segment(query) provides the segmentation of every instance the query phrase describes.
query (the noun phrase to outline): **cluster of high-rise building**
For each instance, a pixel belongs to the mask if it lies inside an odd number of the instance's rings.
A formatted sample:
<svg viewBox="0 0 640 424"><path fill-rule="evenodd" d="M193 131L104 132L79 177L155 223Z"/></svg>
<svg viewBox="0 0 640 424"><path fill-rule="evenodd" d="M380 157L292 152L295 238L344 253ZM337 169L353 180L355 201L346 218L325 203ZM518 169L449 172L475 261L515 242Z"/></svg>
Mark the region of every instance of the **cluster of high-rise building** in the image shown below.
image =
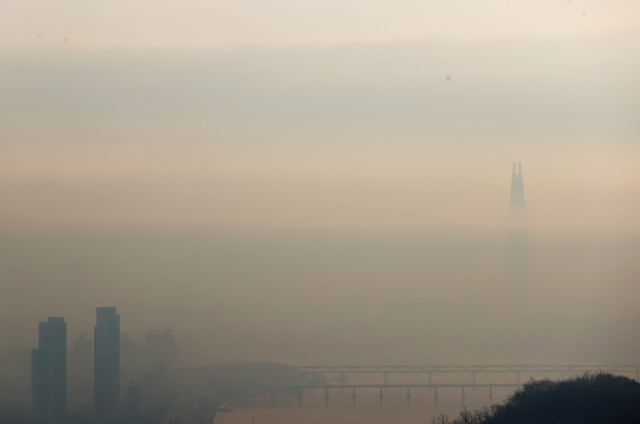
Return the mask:
<svg viewBox="0 0 640 424"><path fill-rule="evenodd" d="M67 324L63 317L49 317L47 321L39 322L39 337L38 348L32 350L31 358L32 366L31 384L33 421L37 424L62 424L67 422L67 414L68 374L72 389L74 404L83 404L86 413L86 398L93 391L93 416L96 422L115 422L122 412L133 414L138 413L138 387L133 386L124 391L121 385L121 376L132 377L144 367L151 370L160 366L170 369L179 364L179 350L170 330L152 331L145 338L146 344L142 346L120 331L120 318L115 307L98 307L96 313L93 342L87 337L87 333L79 333L79 338L75 341L73 352L68 356L71 360L69 374L67 368ZM127 397L121 409L122 391L127 392ZM124 352L124 365L120 360Z"/></svg>
<svg viewBox="0 0 640 424"><path fill-rule="evenodd" d="M66 420L67 390L67 324L63 317L49 317L47 321L39 322L39 345L37 349L32 349L32 407L35 423L40 424L64 424ZM94 330L94 414L96 418L108 420L117 416L119 403L120 377L120 318L115 307L97 307L97 318ZM86 333L76 345L87 349Z"/></svg>

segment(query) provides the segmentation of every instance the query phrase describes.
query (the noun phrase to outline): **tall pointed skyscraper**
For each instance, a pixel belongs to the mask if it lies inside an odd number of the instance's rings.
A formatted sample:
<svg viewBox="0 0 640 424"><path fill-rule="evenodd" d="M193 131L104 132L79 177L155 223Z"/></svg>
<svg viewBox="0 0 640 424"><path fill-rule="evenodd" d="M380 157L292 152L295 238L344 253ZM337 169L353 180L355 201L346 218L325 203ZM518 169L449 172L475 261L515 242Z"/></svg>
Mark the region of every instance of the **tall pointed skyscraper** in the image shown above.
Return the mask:
<svg viewBox="0 0 640 424"><path fill-rule="evenodd" d="M524 281L527 277L530 263L530 249L528 232L526 226L526 209L523 180L522 167L521 163L514 162L512 166L512 174L509 213L510 224L508 234L506 248L506 264L508 276L512 287L524 284Z"/></svg>
<svg viewBox="0 0 640 424"><path fill-rule="evenodd" d="M523 183L522 166L520 162L518 162L516 171L516 164L514 161L512 168L511 192L510 199L509 215L511 219L522 219L526 218L526 208Z"/></svg>

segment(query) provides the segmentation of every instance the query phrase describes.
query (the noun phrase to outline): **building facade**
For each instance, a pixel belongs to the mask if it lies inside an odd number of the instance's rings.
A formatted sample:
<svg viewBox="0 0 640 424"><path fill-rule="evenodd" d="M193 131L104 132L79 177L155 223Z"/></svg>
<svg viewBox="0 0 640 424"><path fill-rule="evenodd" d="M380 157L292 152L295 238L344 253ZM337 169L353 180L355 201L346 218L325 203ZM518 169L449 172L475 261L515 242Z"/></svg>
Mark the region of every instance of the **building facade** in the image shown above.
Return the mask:
<svg viewBox="0 0 640 424"><path fill-rule="evenodd" d="M109 421L115 419L118 415L118 409L120 398L120 317L116 312L116 307L99 307L97 311L96 325L94 329L94 414L96 419Z"/></svg>
<svg viewBox="0 0 640 424"><path fill-rule="evenodd" d="M67 371L67 358L66 323L62 317L49 317L47 321L39 323L39 347L31 351L32 373L32 408L35 424L62 424L66 422Z"/></svg>

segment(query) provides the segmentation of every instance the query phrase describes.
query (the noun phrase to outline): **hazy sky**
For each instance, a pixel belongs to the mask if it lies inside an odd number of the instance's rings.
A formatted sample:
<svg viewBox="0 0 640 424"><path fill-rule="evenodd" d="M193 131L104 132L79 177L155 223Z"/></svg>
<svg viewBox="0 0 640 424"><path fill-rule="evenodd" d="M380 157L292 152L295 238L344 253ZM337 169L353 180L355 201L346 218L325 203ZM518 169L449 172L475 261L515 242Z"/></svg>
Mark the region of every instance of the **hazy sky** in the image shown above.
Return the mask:
<svg viewBox="0 0 640 424"><path fill-rule="evenodd" d="M409 228L439 225L500 226L505 218L511 160L523 161L531 224L550 229L637 232L640 212L638 148L640 102L639 57L640 3L633 1L419 1L236 1L80 2L1 1L0 6L0 192L4 200L0 210L2 228L36 228L90 226L387 227Z"/></svg>
<svg viewBox="0 0 640 424"><path fill-rule="evenodd" d="M635 0L550 0L528 1L493 0L479 2L472 0L435 1L401 0L328 0L324 1L296 0L241 0L227 1L193 0L187 1L157 0L151 5L145 0L97 2L64 0L55 2L22 0L3 0L0 35L3 46L27 46L41 43L56 45L67 37L72 43L86 47L125 46L154 47L196 47L252 45L323 45L347 42L384 42L435 38L465 40L482 40L563 37L581 37L632 30L637 31L640 18L640 6ZM42 40L36 40L37 33L42 35Z"/></svg>
<svg viewBox="0 0 640 424"><path fill-rule="evenodd" d="M638 315L637 258L640 225L640 2L636 0L480 0L394 1L380 0L58 1L0 0L0 252L0 281L12 294L3 297L0 340L25 331L35 338L35 322L64 312L72 330L91 331L95 306L118 305L125 329L194 328L198 322L211 321L209 343L236 334L219 356L235 357L252 342L257 356L242 359L288 359L348 340L357 345L349 354L388 345L412 359L420 357L431 333L421 327L410 327L423 338L411 353L395 337L406 322L433 322L431 305L455 318L440 336L459 347L449 334L467 334L469 322L486 323L481 336L544 335L561 327L543 319L508 331L494 322L505 289L504 256L512 161L521 161L532 242L532 267L536 282L532 296L541 313L569 316L557 340L582 328L584 340L596 340L611 349L596 358L612 358L617 342L605 343L575 315L592 313L600 319ZM544 360L563 360L563 344L555 341L539 343ZM496 347L476 335L467 351L490 356ZM302 336L301 351L285 352L283 345ZM536 337L519 346L523 352L535 354ZM370 360L399 358L373 349ZM636 329L626 324L618 340L623 340ZM326 329L347 328L337 339ZM343 324L361 319L365 328ZM447 358L444 350L431 358ZM611 334L603 323L600 334Z"/></svg>

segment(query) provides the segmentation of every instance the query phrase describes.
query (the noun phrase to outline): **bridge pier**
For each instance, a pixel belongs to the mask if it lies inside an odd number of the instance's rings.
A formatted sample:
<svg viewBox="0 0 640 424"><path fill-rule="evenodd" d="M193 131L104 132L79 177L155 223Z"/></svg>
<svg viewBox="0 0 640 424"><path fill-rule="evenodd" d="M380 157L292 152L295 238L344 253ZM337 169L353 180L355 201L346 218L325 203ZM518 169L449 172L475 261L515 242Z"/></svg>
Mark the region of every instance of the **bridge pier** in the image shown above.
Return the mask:
<svg viewBox="0 0 640 424"><path fill-rule="evenodd" d="M564 380L564 375L565 375L564 371L561 371L561 380Z"/></svg>
<svg viewBox="0 0 640 424"><path fill-rule="evenodd" d="M388 372L384 372L384 383L385 385L388 384Z"/></svg>
<svg viewBox="0 0 640 424"><path fill-rule="evenodd" d="M476 382L476 372L472 372L472 382L475 386Z"/></svg>
<svg viewBox="0 0 640 424"><path fill-rule="evenodd" d="M517 375L516 382L516 383L520 383L520 372L516 372L516 377Z"/></svg>
<svg viewBox="0 0 640 424"><path fill-rule="evenodd" d="M382 387L380 387L380 391L379 396L380 404L382 407L383 399L383 394Z"/></svg>
<svg viewBox="0 0 640 424"><path fill-rule="evenodd" d="M357 406L356 405L356 389L354 386L352 395L353 407Z"/></svg>
<svg viewBox="0 0 640 424"><path fill-rule="evenodd" d="M330 406L329 405L329 390L327 387L325 390L325 399L326 407Z"/></svg>
<svg viewBox="0 0 640 424"><path fill-rule="evenodd" d="M302 389L298 389L297 396L298 404L300 408L302 405L303 394L303 390Z"/></svg>
<svg viewBox="0 0 640 424"><path fill-rule="evenodd" d="M410 387L407 387L407 396L406 394L407 400L407 406L411 405L410 404L411 395L410 391Z"/></svg>
<svg viewBox="0 0 640 424"><path fill-rule="evenodd" d="M270 391L270 403L271 407L275 407L276 393L275 389L272 388Z"/></svg>

